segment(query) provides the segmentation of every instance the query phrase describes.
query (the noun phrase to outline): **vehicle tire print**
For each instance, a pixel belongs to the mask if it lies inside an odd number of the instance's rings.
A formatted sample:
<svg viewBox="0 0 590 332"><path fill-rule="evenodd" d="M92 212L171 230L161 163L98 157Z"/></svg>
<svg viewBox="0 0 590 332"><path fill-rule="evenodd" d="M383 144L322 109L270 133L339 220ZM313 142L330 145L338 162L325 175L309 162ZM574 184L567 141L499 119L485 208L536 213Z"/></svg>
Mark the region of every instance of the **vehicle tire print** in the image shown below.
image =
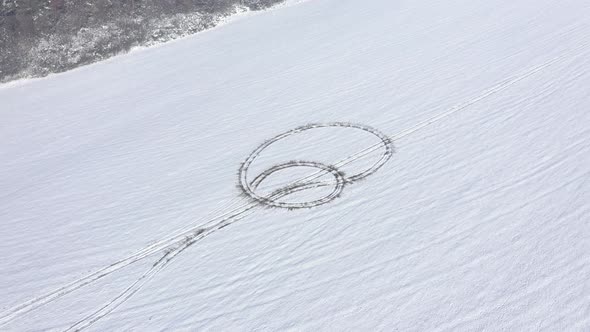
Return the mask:
<svg viewBox="0 0 590 332"><path fill-rule="evenodd" d="M254 207L263 206L292 209L310 208L328 203L339 197L345 187L374 173L388 161L393 153L393 142L385 135L370 127L352 123L335 122L324 124L311 124L293 129L266 141L251 153L239 169L240 189L250 199L235 207L235 202L221 209L220 213L186 230L181 231L142 249L135 253L95 272L51 292L23 303L0 314L0 327L22 315L65 296L81 288L104 278L111 274L136 262L160 253L164 253L151 267L116 297L97 310L70 326L66 331L80 331L90 326L113 311L134 295L150 280L167 266L176 257L194 244L212 233L240 220L253 212ZM294 160L275 165L260 173L254 179L249 180L250 167L262 152L272 144L287 137L310 130L333 127L348 128L366 132L376 136L380 142L370 147L373 152L377 146L383 149L378 161L370 167L354 175L347 176L337 168L367 155L357 153L346 158L333 165L327 165L316 161ZM308 168L316 171L307 176L285 184L268 195L262 196L257 193L258 187L273 174L291 168ZM329 194L319 199L302 202L284 202L279 200L292 194L329 186L333 188ZM317 180L326 175L330 175L332 179L328 181Z"/></svg>
<svg viewBox="0 0 590 332"><path fill-rule="evenodd" d="M310 208L328 203L340 196L345 186L365 178L379 170L391 157L394 151L391 139L384 134L370 127L352 123L335 122L324 124L311 124L299 127L278 135L262 144L251 153L242 165L239 171L239 181L240 187L244 194L253 200L263 205L287 209ZM250 180L250 168L263 151L279 141L306 131L336 127L346 128L366 132L378 138L379 142L373 146L383 150L379 159L370 167L356 174L348 176L340 170L338 165L328 165L315 161L304 161L298 160L282 163L271 167L257 175L254 179ZM298 180L266 196L257 193L256 188L271 175L281 170L302 167L317 169L314 174ZM333 191L319 199L302 202L289 202L279 201L279 199L298 191L312 189L329 185L333 185ZM331 174L334 179L329 182L323 181L313 182L313 180L326 173Z"/></svg>

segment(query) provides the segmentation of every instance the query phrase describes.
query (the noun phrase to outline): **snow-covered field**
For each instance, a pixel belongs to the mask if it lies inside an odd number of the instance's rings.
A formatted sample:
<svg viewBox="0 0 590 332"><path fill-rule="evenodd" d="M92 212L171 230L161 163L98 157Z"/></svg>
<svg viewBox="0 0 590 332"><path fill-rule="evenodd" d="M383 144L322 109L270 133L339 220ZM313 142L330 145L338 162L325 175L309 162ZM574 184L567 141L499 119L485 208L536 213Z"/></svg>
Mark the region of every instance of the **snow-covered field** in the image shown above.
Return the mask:
<svg viewBox="0 0 590 332"><path fill-rule="evenodd" d="M312 0L239 19L217 29L162 46L136 52L49 78L7 84L0 88L0 331L83 330L105 331L200 330L223 331L279 330L432 331L590 331L590 3L586 0L516 0L392 1ZM241 163L266 140L309 123L333 125L296 131L266 147L245 169ZM258 201L243 193L240 182L260 196L273 196ZM302 210L267 205L298 207L314 201L324 204Z"/></svg>

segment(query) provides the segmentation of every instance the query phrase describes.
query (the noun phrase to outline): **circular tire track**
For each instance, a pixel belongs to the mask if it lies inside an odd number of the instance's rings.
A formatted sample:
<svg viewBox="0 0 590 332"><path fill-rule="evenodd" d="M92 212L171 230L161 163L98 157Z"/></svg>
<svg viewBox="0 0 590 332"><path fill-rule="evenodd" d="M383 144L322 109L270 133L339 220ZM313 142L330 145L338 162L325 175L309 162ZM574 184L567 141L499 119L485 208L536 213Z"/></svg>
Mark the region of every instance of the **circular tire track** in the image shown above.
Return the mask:
<svg viewBox="0 0 590 332"><path fill-rule="evenodd" d="M394 151L392 141L388 136L373 128L359 124L340 122L321 124L310 124L298 127L278 135L260 145L248 156L239 169L239 185L244 194L261 204L267 206L290 209L309 208L329 203L340 196L345 186L365 178L373 174L383 166L391 157ZM310 130L322 128L334 128L332 127L347 128L362 131L377 137L379 141L378 145L382 146L383 152L378 160L370 167L356 174L347 176L335 166L313 161L291 161L273 166L258 174L253 180L249 180L250 168L263 151L273 144L288 137ZM316 174L294 182L279 189L266 196L257 193L258 187L271 175L281 170L299 167L304 167L316 169ZM297 192L328 186L333 185L333 190L328 194L320 199L302 202L289 202L279 201L279 199ZM314 181L317 177L330 173L333 177L333 181Z"/></svg>

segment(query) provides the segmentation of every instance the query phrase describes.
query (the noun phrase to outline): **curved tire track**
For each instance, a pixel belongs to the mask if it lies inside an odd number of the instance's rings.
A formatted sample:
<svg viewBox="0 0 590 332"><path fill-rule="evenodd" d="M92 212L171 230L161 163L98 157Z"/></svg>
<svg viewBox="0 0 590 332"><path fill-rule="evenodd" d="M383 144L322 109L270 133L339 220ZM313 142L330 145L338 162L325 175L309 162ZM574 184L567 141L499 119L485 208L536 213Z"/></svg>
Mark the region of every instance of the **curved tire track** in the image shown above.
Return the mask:
<svg viewBox="0 0 590 332"><path fill-rule="evenodd" d="M328 203L340 196L345 186L367 177L379 170L391 157L394 151L391 139L386 135L371 127L358 124L342 122L333 122L322 124L310 124L293 129L278 135L260 145L248 156L239 169L239 182L242 192L253 200L263 205L288 209L309 208ZM310 130L322 128L337 128L339 127L352 129L368 133L376 137L380 141L374 146L383 148L383 152L380 157L371 167L351 176L347 176L335 166L311 161L292 161L276 165L265 170L250 181L249 176L250 168L263 151L275 143L288 137ZM334 176L334 190L328 195L316 200L298 203L288 202L282 202L272 195L268 196L262 196L256 192L257 187L272 174L281 170L299 167L317 168L313 176L309 176L298 180L277 191L276 194L283 193L283 197L291 194L294 189L301 191L303 186L307 189L313 189L309 181L313 180L315 176L321 176L328 173Z"/></svg>

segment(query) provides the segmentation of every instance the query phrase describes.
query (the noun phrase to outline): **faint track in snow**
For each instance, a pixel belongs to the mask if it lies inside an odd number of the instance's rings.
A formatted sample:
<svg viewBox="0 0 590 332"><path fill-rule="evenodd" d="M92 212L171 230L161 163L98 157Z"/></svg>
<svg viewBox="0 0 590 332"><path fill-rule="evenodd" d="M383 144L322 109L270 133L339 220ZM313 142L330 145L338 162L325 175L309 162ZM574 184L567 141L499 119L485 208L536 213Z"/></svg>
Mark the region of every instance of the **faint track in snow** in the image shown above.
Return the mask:
<svg viewBox="0 0 590 332"><path fill-rule="evenodd" d="M218 224L222 223L248 211L248 210L256 206L252 204L252 206L239 209L235 209L212 218L208 221L204 223L179 232L164 239L154 243L140 250L135 253L86 276L76 280L64 286L42 296L30 300L12 308L2 313L0 317L0 326L4 325L13 320L19 316L58 299L74 291L101 279L125 267L155 254L166 250L178 243L202 233L200 230L216 220Z"/></svg>
<svg viewBox="0 0 590 332"><path fill-rule="evenodd" d="M80 331L90 326L113 311L136 293L151 279L159 272L163 270L172 260L195 243L214 232L223 228L245 217L247 212L260 204L275 207L292 209L299 208L309 208L330 202L339 196L345 185L363 179L377 171L390 159L393 152L390 140L383 134L372 128L356 124L338 122L325 124L311 124L299 127L279 135L267 141L254 150L242 165L239 171L242 191L255 201L243 210L239 210L234 214L207 228L199 228L194 234L174 243L177 247L167 249L166 253L132 284L111 301L93 313L73 325L65 331ZM381 158L372 166L364 171L348 177L334 167L317 162L299 161L292 161L273 166L261 173L252 180L248 180L249 168L264 149L282 139L308 130L333 127L350 128L371 133L380 139L384 148ZM330 194L318 200L296 203L280 202L279 199L297 192L318 188L331 185L331 181L315 181L311 179L305 182L299 181L294 182L274 191L269 196L261 196L256 194L256 190L261 183L272 174L278 171L298 167L309 167L318 169L327 173L331 173L335 178L334 189Z"/></svg>
<svg viewBox="0 0 590 332"><path fill-rule="evenodd" d="M212 233L225 227L232 223L236 222L248 215L244 213L239 216L227 221L223 221L206 229L202 229L192 237L188 237L183 241L176 248L170 249L143 274L134 282L112 300L91 314L80 320L65 331L80 331L90 326L113 311L129 299L136 293L149 281L158 273L160 272L176 257L194 244Z"/></svg>
<svg viewBox="0 0 590 332"><path fill-rule="evenodd" d="M105 316L134 294L154 275L161 270L175 257L196 242L215 231L227 226L241 218L245 213L262 204L278 207L295 208L311 207L327 203L337 197L343 185L342 180L346 183L346 178L337 170L341 167L361 158L378 149L383 145L389 146L395 142L433 124L437 123L493 95L497 94L568 57L567 53L554 58L544 63L505 80L489 88L479 95L417 124L364 149L330 166L309 162L291 162L276 166L255 178L259 185L267 177L280 169L292 167L309 167L319 169L314 173L297 180L283 188L276 191L267 197L262 197L254 193L253 181L244 191L252 200L246 203L226 211L227 206L221 209L221 214L212 217L202 224L185 229L152 244L125 258L42 296L30 300L7 310L0 314L0 326L5 325L20 316L35 309L58 299L72 292L107 276L123 268L157 253L167 250L185 241L190 244L180 249L172 249L156 262L152 267L115 299L91 315L73 325L70 329L79 330L88 326ZM307 202L297 205L285 204L277 200L283 197L296 192L330 185L323 181L313 181L328 173L334 175L337 188L329 195L311 204ZM248 158L240 169L240 181L243 189L248 171ZM303 126L287 132L291 134L304 130L309 126ZM267 141L256 149L251 156L267 147ZM271 144L275 141L284 138L285 133L270 140ZM391 153L386 157L385 162L390 158ZM319 125L310 125L309 129ZM375 172L370 172L367 176ZM205 226L210 224L214 226Z"/></svg>

